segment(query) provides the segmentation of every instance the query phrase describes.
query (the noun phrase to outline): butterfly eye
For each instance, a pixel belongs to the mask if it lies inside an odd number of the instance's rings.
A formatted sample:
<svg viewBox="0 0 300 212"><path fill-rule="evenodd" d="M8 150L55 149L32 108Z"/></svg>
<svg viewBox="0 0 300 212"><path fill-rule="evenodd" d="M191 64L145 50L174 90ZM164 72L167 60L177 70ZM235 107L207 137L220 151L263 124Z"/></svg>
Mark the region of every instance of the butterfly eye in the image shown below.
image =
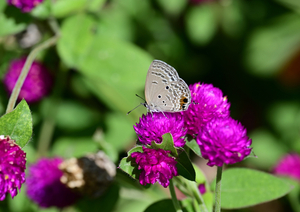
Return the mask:
<svg viewBox="0 0 300 212"><path fill-rule="evenodd" d="M182 100L184 101L183 102L187 103L188 101L188 99L186 98Z"/></svg>

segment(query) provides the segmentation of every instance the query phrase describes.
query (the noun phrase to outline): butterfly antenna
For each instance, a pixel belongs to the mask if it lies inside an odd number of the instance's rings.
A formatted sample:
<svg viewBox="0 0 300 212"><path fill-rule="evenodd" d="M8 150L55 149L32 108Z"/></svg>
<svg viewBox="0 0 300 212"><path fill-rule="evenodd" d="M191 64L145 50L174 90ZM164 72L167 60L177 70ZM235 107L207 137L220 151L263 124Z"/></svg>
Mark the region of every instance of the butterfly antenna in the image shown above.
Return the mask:
<svg viewBox="0 0 300 212"><path fill-rule="evenodd" d="M137 94L135 95L140 98L145 102L146 102L146 100Z"/></svg>
<svg viewBox="0 0 300 212"><path fill-rule="evenodd" d="M144 103L140 103L140 104L128 112L127 115L140 106L146 104Z"/></svg>

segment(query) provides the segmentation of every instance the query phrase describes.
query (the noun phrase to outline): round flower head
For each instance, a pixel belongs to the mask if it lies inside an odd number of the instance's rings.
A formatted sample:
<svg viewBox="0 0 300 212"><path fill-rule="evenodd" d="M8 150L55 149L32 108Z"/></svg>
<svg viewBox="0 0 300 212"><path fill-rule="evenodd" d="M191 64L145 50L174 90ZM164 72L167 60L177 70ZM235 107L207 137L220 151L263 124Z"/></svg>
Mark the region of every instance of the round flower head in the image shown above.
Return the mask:
<svg viewBox="0 0 300 212"><path fill-rule="evenodd" d="M18 8L22 10L24 12L29 12L35 7L39 4L43 2L43 0L8 0L8 4L13 5Z"/></svg>
<svg viewBox="0 0 300 212"><path fill-rule="evenodd" d="M8 137L0 136L0 156L1 154L0 161L0 199L1 201L5 199L7 193L10 193L12 197L16 196L22 185L25 181L26 158L26 153L16 144L14 140L12 140Z"/></svg>
<svg viewBox="0 0 300 212"><path fill-rule="evenodd" d="M195 137L198 133L200 133L203 127L206 123L210 121L214 118L223 117L229 117L229 111L230 103L227 102L227 97L223 97L223 93L220 89L215 87L211 84L201 84L201 82L190 85L189 87L191 91L192 101L193 102L189 107L187 111L182 112L186 121L186 124L188 131L187 133Z"/></svg>
<svg viewBox="0 0 300 212"><path fill-rule="evenodd" d="M224 163L229 164L233 164L241 161L252 152L250 146L253 141L247 137L246 130L240 123L229 117L227 118L220 118L214 119L206 124L203 128L202 133L198 135L196 140L201 150L202 157L210 161L206 165L213 166L222 166Z"/></svg>
<svg viewBox="0 0 300 212"><path fill-rule="evenodd" d="M139 141L144 144L151 144L151 141L155 141L157 143L162 143L162 136L166 133L171 133L173 137L174 141L174 145L177 147L183 147L185 143L184 138L186 134L186 129L184 126L184 120L183 116L179 113L169 113L153 112L153 116L151 113L147 113L147 115L143 115L139 122L134 127L135 131L139 137Z"/></svg>
<svg viewBox="0 0 300 212"><path fill-rule="evenodd" d="M27 189L27 193L28 197L38 204L41 207L48 207L55 206L61 208L68 206L76 202L78 195L61 183L60 179L63 173L59 168L59 164L63 161L61 158L55 158L51 159L49 158L40 159L37 163L30 165L28 175L26 182Z"/></svg>
<svg viewBox="0 0 300 212"><path fill-rule="evenodd" d="M22 87L18 98L20 100L24 98L28 103L36 102L40 100L49 93L52 85L52 80L51 76L46 68L37 61L33 62L31 67L26 78ZM5 86L9 93L11 93L17 81L21 71L25 63L26 58L18 59L11 61L9 69L5 76L3 81Z"/></svg>
<svg viewBox="0 0 300 212"><path fill-rule="evenodd" d="M138 165L138 170L142 170L139 178L140 184L144 185L157 182L166 188L170 182L169 180L173 178L173 176L177 176L178 174L176 166L177 163L174 158L167 155L171 152L170 151L166 151L162 149L151 149L143 147L143 153L137 152L132 153L130 157L135 158L135 160Z"/></svg>
<svg viewBox="0 0 300 212"><path fill-rule="evenodd" d="M300 156L297 154L296 153L292 153L292 154L285 155L278 163L274 169L274 173L278 175L287 176L296 179L296 180L300 181Z"/></svg>

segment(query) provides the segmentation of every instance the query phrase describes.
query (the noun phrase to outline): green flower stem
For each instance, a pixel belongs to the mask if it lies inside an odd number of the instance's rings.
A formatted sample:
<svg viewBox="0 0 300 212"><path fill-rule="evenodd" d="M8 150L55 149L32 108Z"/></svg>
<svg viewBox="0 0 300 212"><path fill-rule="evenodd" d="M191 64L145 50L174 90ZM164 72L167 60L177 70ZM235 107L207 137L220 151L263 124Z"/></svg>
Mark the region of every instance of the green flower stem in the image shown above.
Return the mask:
<svg viewBox="0 0 300 212"><path fill-rule="evenodd" d="M58 30L58 26L55 20L56 19L50 18L49 23L52 29L55 33L55 36L54 36L42 43L35 47L29 54L23 67L15 86L9 99L8 105L7 106L6 113L7 113L11 112L14 108L21 89L26 78L30 68L34 60L39 52L47 48L48 48L56 43L60 36L60 34Z"/></svg>
<svg viewBox="0 0 300 212"><path fill-rule="evenodd" d="M204 212L208 212L208 210L200 193L196 182L189 181L182 177L175 177L173 181L177 183L177 188L184 194L187 196L191 197L193 200L193 206L195 211L197 212L199 211Z"/></svg>
<svg viewBox="0 0 300 212"><path fill-rule="evenodd" d="M177 212L183 212L181 208L178 200L176 196L175 190L174 188L173 179L170 180L169 188L173 203L174 207L176 211Z"/></svg>
<svg viewBox="0 0 300 212"><path fill-rule="evenodd" d="M196 183L194 182L189 181L189 187L193 194L193 196L196 200L200 208L200 211L203 212L208 212L208 210L205 204L201 194L200 193Z"/></svg>
<svg viewBox="0 0 300 212"><path fill-rule="evenodd" d="M221 210L221 186L222 170L223 167L221 166L220 168L218 165L217 172L216 182L215 197L215 203L214 212L220 212Z"/></svg>

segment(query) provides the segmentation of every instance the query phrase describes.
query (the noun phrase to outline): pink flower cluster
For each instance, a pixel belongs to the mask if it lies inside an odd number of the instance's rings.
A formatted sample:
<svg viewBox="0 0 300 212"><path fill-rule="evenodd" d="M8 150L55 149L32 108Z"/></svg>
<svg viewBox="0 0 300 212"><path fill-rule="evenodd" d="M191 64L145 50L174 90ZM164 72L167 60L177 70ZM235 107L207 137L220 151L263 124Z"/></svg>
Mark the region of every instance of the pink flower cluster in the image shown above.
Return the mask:
<svg viewBox="0 0 300 212"><path fill-rule="evenodd" d="M252 141L247 135L247 131L241 124L230 117L230 104L220 89L210 84L205 84L200 82L189 86L192 98L188 110L178 113L169 113L153 112L153 115L150 113L141 117L139 122L134 127L140 142L145 145L149 145L153 141L160 143L162 140L162 135L166 133L170 133L174 140L174 147L183 147L185 144L185 135L189 134L196 139L202 153L202 157L208 160L207 166L221 166L224 164L233 164L241 161L251 153L251 145ZM176 167L173 159L165 160L162 166L160 161L166 153L156 152L157 150L150 149L143 147L145 153L132 153L131 157L135 158L137 163L142 171L140 178L140 183L144 185L150 183L158 182L164 186L168 185L167 181L177 174ZM170 172L170 167L175 170ZM163 175L160 173L168 173Z"/></svg>
<svg viewBox="0 0 300 212"><path fill-rule="evenodd" d="M152 149L143 147L143 153L137 152L131 153L131 157L136 159L136 163L138 164L138 170L142 170L139 179L142 185L150 184L154 184L155 182L159 182L163 187L167 187L170 182L169 180L178 175L176 165L177 163L173 157L169 157L170 151L166 151L162 149Z"/></svg>
<svg viewBox="0 0 300 212"><path fill-rule="evenodd" d="M0 136L0 156L1 154L0 161L0 199L1 201L5 199L7 193L11 194L12 198L17 195L18 189L20 190L22 185L25 181L26 158L26 153L16 144L14 140L12 140L8 137Z"/></svg>
<svg viewBox="0 0 300 212"><path fill-rule="evenodd" d="M8 4L13 5L18 8L22 10L24 12L29 12L35 7L39 4L43 2L45 0L8 0Z"/></svg>

